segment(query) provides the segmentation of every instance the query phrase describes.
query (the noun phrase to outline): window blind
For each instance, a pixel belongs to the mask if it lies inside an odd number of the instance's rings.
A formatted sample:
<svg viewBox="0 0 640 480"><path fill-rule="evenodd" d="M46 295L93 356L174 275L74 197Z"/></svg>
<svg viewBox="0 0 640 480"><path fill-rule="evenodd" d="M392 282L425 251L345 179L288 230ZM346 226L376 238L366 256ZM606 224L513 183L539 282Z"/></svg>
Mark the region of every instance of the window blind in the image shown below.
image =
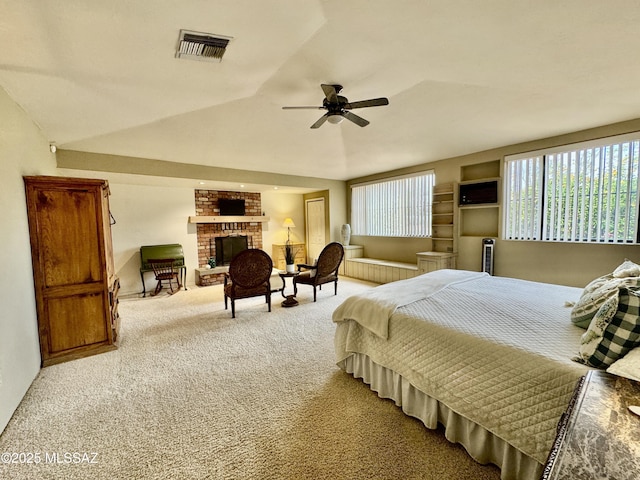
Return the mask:
<svg viewBox="0 0 640 480"><path fill-rule="evenodd" d="M504 237L508 239L577 242L638 243L638 194L640 151L640 133L632 136L616 137L578 144L535 154L506 157L505 162L505 188Z"/></svg>
<svg viewBox="0 0 640 480"><path fill-rule="evenodd" d="M353 185L351 192L351 226L353 235L399 237L427 237L431 235L431 218L434 177L433 171L418 174L392 178L384 181Z"/></svg>

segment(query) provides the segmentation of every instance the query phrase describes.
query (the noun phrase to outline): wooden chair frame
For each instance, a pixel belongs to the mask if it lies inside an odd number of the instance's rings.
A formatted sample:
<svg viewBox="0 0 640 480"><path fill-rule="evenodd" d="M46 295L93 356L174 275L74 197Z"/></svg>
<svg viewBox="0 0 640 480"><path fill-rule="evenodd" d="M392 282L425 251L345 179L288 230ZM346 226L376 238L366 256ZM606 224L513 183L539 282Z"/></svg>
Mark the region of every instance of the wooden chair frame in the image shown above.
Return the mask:
<svg viewBox="0 0 640 480"><path fill-rule="evenodd" d="M337 295L338 274L338 270L344 256L344 249L341 243L333 242L325 246L318 258L316 265L298 264L297 267L300 274L294 278L294 296L297 296L297 286L300 284L312 285L313 289L314 302L316 302L316 287L322 288L322 284L334 282L334 295Z"/></svg>
<svg viewBox="0 0 640 480"><path fill-rule="evenodd" d="M181 288L179 276L179 268L176 264L176 259L172 258L166 258L164 259L149 259L148 262L152 267L157 283L153 296L157 295L163 289L163 282L168 282L171 294L175 293L173 287L173 280L175 279L177 286L177 290Z"/></svg>
<svg viewBox="0 0 640 480"><path fill-rule="evenodd" d="M231 261L229 268L229 272L225 274L224 281L224 293L225 311L228 307L228 298L231 302L232 318L235 318L235 299L247 298L265 295L265 302L268 306L268 311L271 312L271 292L270 279L273 268L272 258L265 252L259 249L247 249L237 254Z"/></svg>

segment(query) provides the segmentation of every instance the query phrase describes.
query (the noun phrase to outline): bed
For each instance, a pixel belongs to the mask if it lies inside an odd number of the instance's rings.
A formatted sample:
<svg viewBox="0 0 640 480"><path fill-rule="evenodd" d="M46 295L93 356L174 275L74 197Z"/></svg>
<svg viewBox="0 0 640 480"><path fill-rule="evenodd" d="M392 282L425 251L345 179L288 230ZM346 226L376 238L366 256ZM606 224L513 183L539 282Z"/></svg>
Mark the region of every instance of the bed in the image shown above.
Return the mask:
<svg viewBox="0 0 640 480"><path fill-rule="evenodd" d="M583 289L493 276L484 273L455 270L439 270L421 276L380 286L345 300L334 312L336 360L340 368L369 385L380 397L392 399L407 414L418 418L430 429L442 423L448 440L462 444L473 458L482 464L493 463L500 467L502 480L538 479L554 441L558 422L568 405L577 382L591 368L574 360L584 330L572 324L569 318L571 308L581 295Z"/></svg>

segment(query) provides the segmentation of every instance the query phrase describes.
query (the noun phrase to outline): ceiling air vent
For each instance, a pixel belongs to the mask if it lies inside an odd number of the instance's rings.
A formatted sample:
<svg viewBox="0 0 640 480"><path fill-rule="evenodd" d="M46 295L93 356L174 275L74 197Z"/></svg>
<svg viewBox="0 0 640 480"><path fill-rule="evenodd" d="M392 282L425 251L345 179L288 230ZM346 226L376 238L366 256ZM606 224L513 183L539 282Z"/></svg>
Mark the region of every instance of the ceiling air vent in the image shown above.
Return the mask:
<svg viewBox="0 0 640 480"><path fill-rule="evenodd" d="M182 30L181 29L176 54L176 58L181 58L205 61L216 61L220 62L232 37Z"/></svg>

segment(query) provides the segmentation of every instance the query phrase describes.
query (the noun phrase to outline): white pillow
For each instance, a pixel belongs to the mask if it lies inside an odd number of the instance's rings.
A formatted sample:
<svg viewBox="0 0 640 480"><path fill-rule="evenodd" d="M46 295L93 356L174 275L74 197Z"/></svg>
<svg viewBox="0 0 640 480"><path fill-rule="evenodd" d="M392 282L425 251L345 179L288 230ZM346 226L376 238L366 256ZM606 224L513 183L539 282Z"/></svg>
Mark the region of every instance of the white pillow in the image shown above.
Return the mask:
<svg viewBox="0 0 640 480"><path fill-rule="evenodd" d="M624 262L614 270L613 274L612 274L614 278L636 277L640 276L640 265L637 264L625 258Z"/></svg>
<svg viewBox="0 0 640 480"><path fill-rule="evenodd" d="M593 317L605 301L615 296L618 291L619 285L627 281L613 278L612 274L608 274L595 279L588 284L583 291L579 300L573 306L570 316L571 322L582 328L587 329Z"/></svg>
<svg viewBox="0 0 640 480"><path fill-rule="evenodd" d="M581 296L577 303L574 304L571 314L571 322L582 328L587 329L593 317L601 306L608 300L617 294L618 289L623 286L632 287L636 287L640 286L640 265L626 259L612 273L597 278L592 281L585 287Z"/></svg>
<svg viewBox="0 0 640 480"><path fill-rule="evenodd" d="M636 381L640 381L640 347L636 347L630 351L622 358L616 361L605 370L611 374L631 379Z"/></svg>

